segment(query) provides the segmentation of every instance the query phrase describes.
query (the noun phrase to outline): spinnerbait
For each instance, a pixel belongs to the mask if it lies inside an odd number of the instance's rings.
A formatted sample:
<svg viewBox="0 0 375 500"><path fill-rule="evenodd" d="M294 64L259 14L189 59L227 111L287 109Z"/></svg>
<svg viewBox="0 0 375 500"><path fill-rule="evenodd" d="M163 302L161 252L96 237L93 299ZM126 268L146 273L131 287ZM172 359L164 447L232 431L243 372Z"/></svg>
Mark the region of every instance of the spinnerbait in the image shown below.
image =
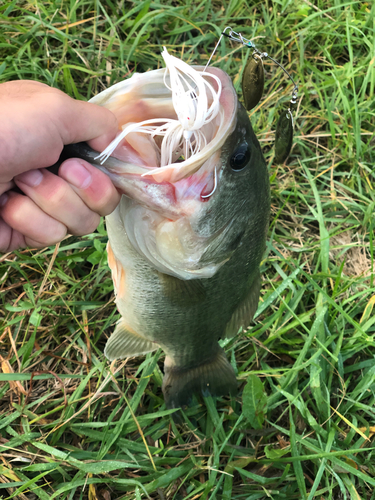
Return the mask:
<svg viewBox="0 0 375 500"><path fill-rule="evenodd" d="M298 91L298 87L290 74L278 61L273 58L266 52L262 52L258 50L252 41L246 38L241 33L235 32L231 27L226 27L222 33L214 49L205 68L207 68L224 35L234 41L242 43L245 46L253 50L252 54L247 63L243 72L242 87L245 106L248 111L254 108L259 102L263 94L264 82L264 74L263 59L268 58L278 65L290 79L294 85L290 102L288 109L282 111L276 127L275 140L275 161L278 163L283 163L290 153L293 142L293 131L294 125L292 111L296 104Z"/></svg>

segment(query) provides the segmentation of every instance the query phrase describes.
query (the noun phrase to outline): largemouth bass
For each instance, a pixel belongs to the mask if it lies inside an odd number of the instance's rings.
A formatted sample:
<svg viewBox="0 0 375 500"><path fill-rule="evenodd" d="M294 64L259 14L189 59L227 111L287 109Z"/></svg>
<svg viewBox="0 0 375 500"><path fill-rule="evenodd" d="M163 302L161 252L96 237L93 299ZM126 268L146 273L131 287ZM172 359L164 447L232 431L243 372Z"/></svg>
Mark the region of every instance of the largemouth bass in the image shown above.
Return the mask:
<svg viewBox="0 0 375 500"><path fill-rule="evenodd" d="M70 146L69 155L84 158L107 173L124 195L118 207L106 220L108 235L108 257L116 294L116 302L121 318L106 345L105 355L110 360L145 354L161 347L166 355L164 369L163 391L167 407L174 408L187 404L194 393L217 396L237 392L236 374L217 341L236 335L240 327L248 326L257 308L260 288L259 265L264 251L270 208L268 171L261 150L245 110L239 102L229 76L219 69L211 68L207 70L221 81L220 109L215 119L201 129L207 143L197 154L162 166L159 152L150 136L132 132L102 166L96 154L83 144ZM171 93L164 83L165 69L139 74L106 90L90 101L113 110L123 128L129 124L152 119L177 119Z"/></svg>

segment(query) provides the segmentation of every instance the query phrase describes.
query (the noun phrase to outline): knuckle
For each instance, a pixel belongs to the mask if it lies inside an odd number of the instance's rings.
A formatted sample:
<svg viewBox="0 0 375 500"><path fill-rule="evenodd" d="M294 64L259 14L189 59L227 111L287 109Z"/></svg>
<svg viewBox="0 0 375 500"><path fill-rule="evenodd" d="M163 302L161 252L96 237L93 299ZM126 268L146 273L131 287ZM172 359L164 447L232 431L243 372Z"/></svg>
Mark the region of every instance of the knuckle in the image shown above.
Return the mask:
<svg viewBox="0 0 375 500"><path fill-rule="evenodd" d="M27 207L27 200L26 196L16 195L13 193L9 193L9 198L6 204L2 210L2 216L6 223L11 227L16 227L23 223L25 216L25 211Z"/></svg>
<svg viewBox="0 0 375 500"><path fill-rule="evenodd" d="M57 91L46 94L45 97L46 101L48 98L48 105L49 107L52 111L52 115L59 116L65 112L67 104L67 102L70 98L62 92L56 89Z"/></svg>
<svg viewBox="0 0 375 500"><path fill-rule="evenodd" d="M52 242L46 241L47 242L40 241L30 237L25 237L25 246L29 248L42 248L46 247L51 246L57 243L57 240L56 242Z"/></svg>
<svg viewBox="0 0 375 500"><path fill-rule="evenodd" d="M31 200L24 196L13 194L10 198L7 204L2 211L2 216L4 220L13 230L13 234L19 232L35 242L39 242L42 246L48 246L56 243L65 237L67 230L65 225L36 208L31 201ZM25 246L25 243L20 242L16 247ZM13 237L11 245L14 250Z"/></svg>
<svg viewBox="0 0 375 500"><path fill-rule="evenodd" d="M60 241L65 237L67 233L67 229L65 225L61 223L57 223L56 227L53 233L53 239L54 239L53 243L56 243Z"/></svg>
<svg viewBox="0 0 375 500"><path fill-rule="evenodd" d="M17 146L16 142L12 138L7 136L7 131L0 128L0 136L6 140L2 140L2 147L0 161L0 172L6 172L9 165L12 165L12 161L15 156L17 152Z"/></svg>
<svg viewBox="0 0 375 500"><path fill-rule="evenodd" d="M108 189L98 201L97 204L97 212L103 215L107 215L109 208L111 205L112 198L111 194Z"/></svg>
<svg viewBox="0 0 375 500"><path fill-rule="evenodd" d="M0 253L5 253L10 249L12 231L10 227L2 220L0 218Z"/></svg>
<svg viewBox="0 0 375 500"><path fill-rule="evenodd" d="M80 218L80 223L78 227L72 228L69 229L70 234L77 236L82 236L94 232L99 224L100 220L100 216L95 213L90 211L90 213L85 217Z"/></svg>
<svg viewBox="0 0 375 500"><path fill-rule="evenodd" d="M57 93L50 94L51 102L52 115L59 118L59 122L57 126L61 133L64 140L64 144L68 144L74 141L74 134L75 124L72 120L72 110L74 110L76 105L75 101L72 98L60 91L56 92Z"/></svg>
<svg viewBox="0 0 375 500"><path fill-rule="evenodd" d="M117 191L112 184L104 189L102 194L99 198L96 203L95 211L103 216L108 215L114 210L118 203L119 199L119 195Z"/></svg>
<svg viewBox="0 0 375 500"><path fill-rule="evenodd" d="M58 162L62 149L63 145L61 144L57 144L52 148L46 152L44 159L44 163L49 166L51 166Z"/></svg>
<svg viewBox="0 0 375 500"><path fill-rule="evenodd" d="M52 182L49 183L48 190L44 194L46 201L54 206L58 206L64 202L64 200L68 199L69 193L69 186L56 175Z"/></svg>
<svg viewBox="0 0 375 500"><path fill-rule="evenodd" d="M49 226L48 230L46 229L43 233L38 236L34 235L35 240L44 246L50 246L55 244L62 240L66 236L67 232L67 228L63 224L56 221L53 221Z"/></svg>

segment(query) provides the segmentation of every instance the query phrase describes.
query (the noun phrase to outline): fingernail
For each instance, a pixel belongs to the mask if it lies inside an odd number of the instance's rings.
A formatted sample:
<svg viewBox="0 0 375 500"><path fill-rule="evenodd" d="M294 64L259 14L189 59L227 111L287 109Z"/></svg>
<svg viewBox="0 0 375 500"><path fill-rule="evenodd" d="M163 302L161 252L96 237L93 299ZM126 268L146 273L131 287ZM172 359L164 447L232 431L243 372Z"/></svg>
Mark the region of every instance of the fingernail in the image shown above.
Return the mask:
<svg viewBox="0 0 375 500"><path fill-rule="evenodd" d="M43 179L43 175L41 171L39 170L30 170L28 171L23 173L17 176L16 176L15 180L23 183L31 187L35 187L39 185Z"/></svg>
<svg viewBox="0 0 375 500"><path fill-rule="evenodd" d="M92 179L92 175L87 169L84 164L78 160L74 159L72 160L67 160L64 164L64 176L67 181L76 187L80 189L86 189L90 184Z"/></svg>
<svg viewBox="0 0 375 500"><path fill-rule="evenodd" d="M3 207L7 202L9 198L8 194L5 193L0 196L0 207Z"/></svg>

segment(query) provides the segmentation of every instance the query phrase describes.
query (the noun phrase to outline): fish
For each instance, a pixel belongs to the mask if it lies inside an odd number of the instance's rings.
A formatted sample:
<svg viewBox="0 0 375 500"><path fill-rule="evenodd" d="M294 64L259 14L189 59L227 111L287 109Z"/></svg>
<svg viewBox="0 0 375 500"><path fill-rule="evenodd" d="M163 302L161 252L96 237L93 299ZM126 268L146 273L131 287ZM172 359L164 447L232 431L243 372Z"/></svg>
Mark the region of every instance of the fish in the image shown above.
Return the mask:
<svg viewBox="0 0 375 500"><path fill-rule="evenodd" d="M240 102L229 76L221 69L209 67L206 71L222 83L218 116L201 129L207 143L200 151L189 158L179 158L171 164L161 165L160 152L150 134L129 133L103 165L97 153L83 143L64 147L66 156L85 159L105 172L123 195L117 209L105 219L108 233L108 261L114 284L116 305L121 317L106 344L104 354L110 360L142 355L161 349L165 352L164 375L162 389L167 408L178 408L190 405L193 395L214 396L235 395L238 389L235 371L219 343L220 339L231 338L250 324L258 305L261 284L260 265L265 249L270 210L269 176L261 148L252 128L247 112ZM115 113L122 128L144 120L176 119L171 92L164 83L165 68L135 75L95 96L90 102L106 107Z"/></svg>

